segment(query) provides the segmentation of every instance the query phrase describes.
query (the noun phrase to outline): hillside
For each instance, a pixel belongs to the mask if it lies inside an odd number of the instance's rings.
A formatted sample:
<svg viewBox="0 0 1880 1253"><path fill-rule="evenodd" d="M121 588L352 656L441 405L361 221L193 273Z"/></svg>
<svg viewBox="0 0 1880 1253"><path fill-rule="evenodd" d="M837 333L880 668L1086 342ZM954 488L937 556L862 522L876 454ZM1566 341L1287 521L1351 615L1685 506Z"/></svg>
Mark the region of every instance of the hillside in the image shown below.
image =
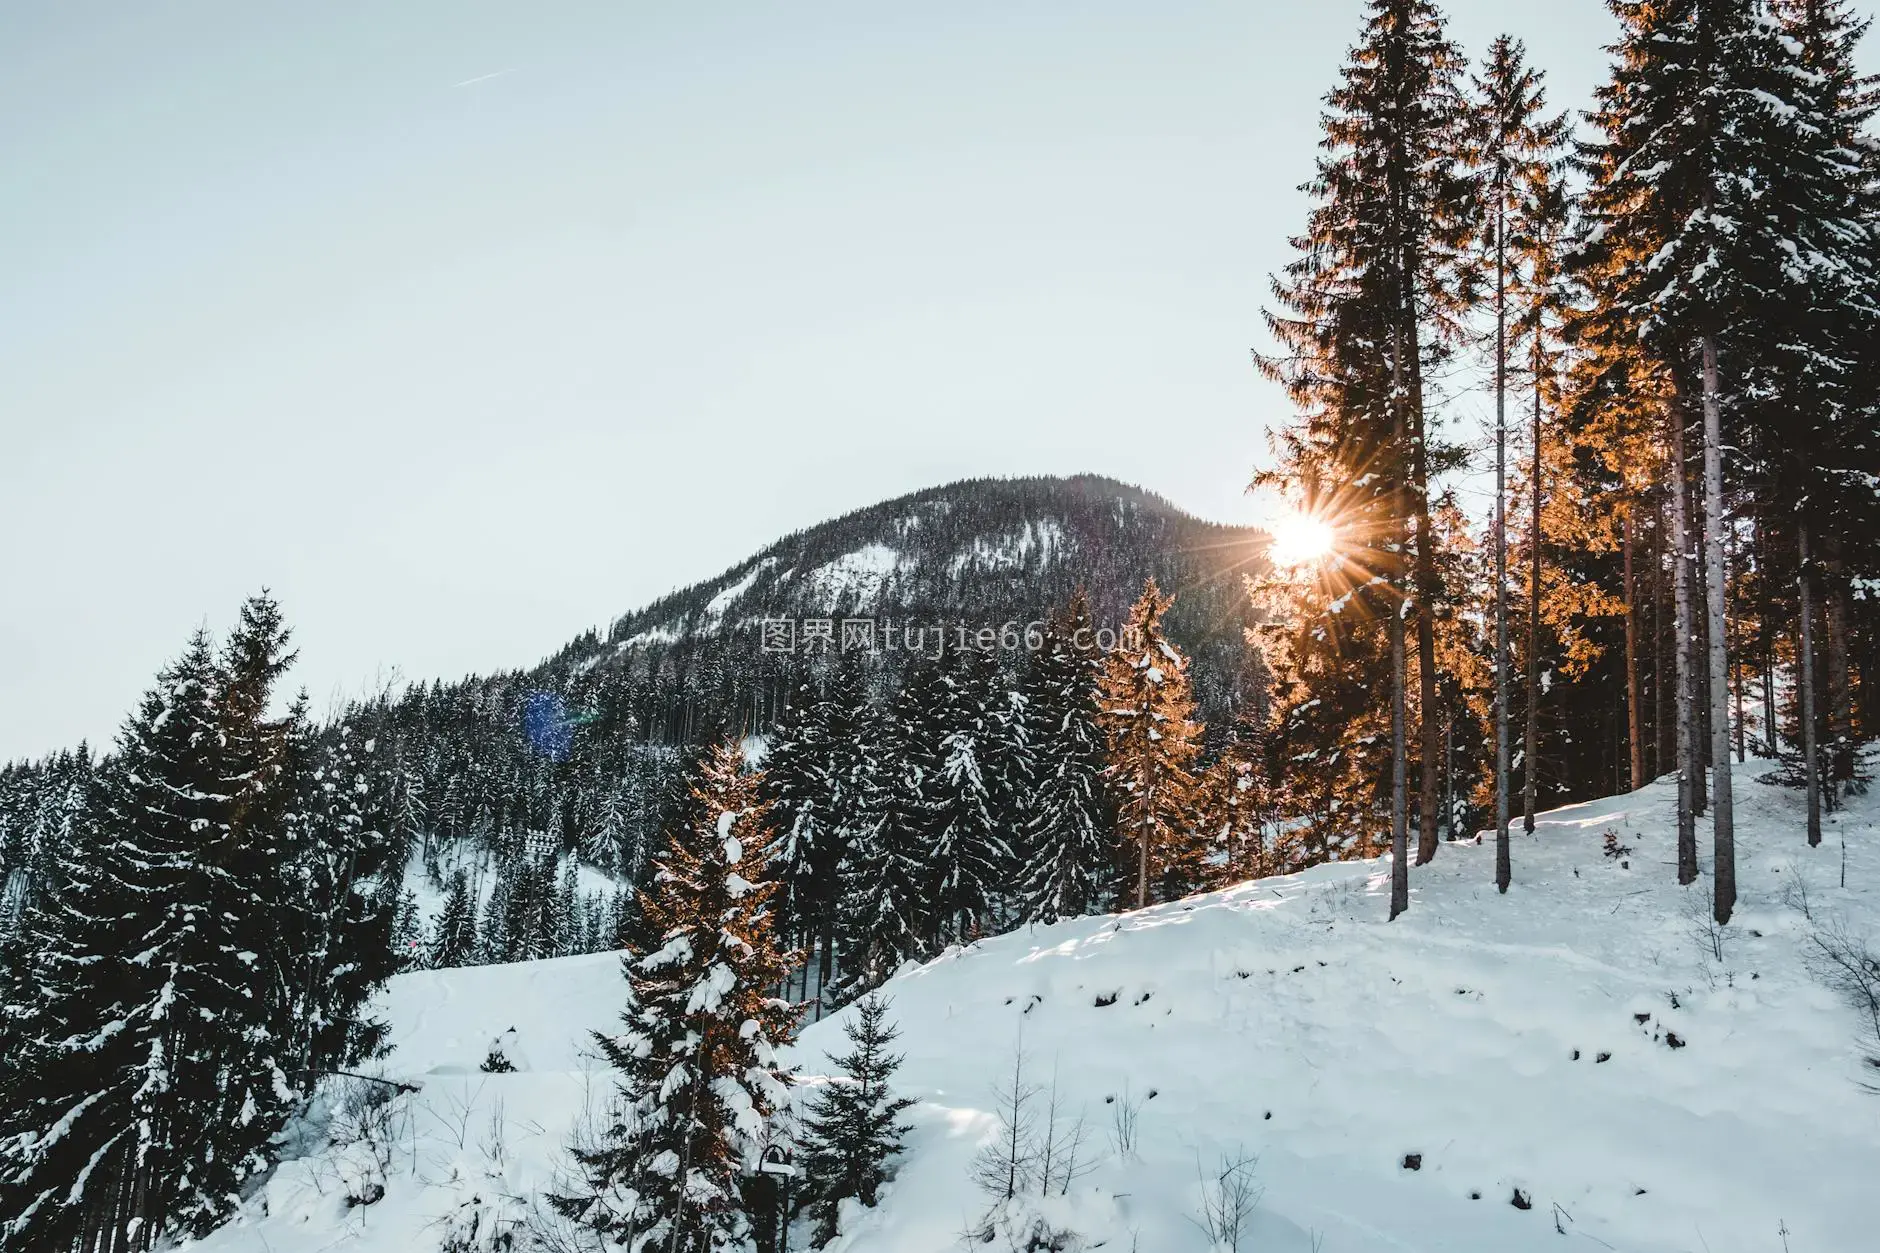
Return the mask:
<svg viewBox="0 0 1880 1253"><path fill-rule="evenodd" d="M1022 1042L1029 1083L1056 1083L1067 1120L1086 1115L1091 1172L1038 1209L1083 1238L1067 1248L1202 1253L1197 1165L1212 1173L1224 1154L1255 1153L1262 1199L1241 1253L1515 1252L1589 1245L1629 1253L1851 1253L1871 1246L1872 1181L1880 1175L1880 1100L1858 1044L1863 1018L1806 970L1811 935L1835 921L1871 940L1880 928L1880 797L1856 797L1813 852L1803 844L1797 794L1753 784L1738 798L1742 904L1716 948L1699 899L1673 882L1672 788L1661 780L1639 793L1557 809L1515 842L1516 887L1505 899L1492 890L1492 846L1455 843L1415 874L1412 912L1386 924L1384 863L1331 865L1142 911L1005 935L904 972L888 985L907 1058L898 1085L918 1100L906 1163L877 1211L851 1214L833 1253L941 1253L986 1211L967 1174ZM429 1253L452 1231L490 1237L547 1185L584 1100L607 1085L586 1059L585 1028L607 1029L622 994L616 959L606 955L401 976L386 994L397 1043L384 1072L423 1087L396 1105L376 1164L367 1145L306 1144L307 1156L283 1164L250 1217L201 1242L200 1253ZM842 1043L839 1016L806 1030L796 1054L812 1077ZM513 1075L477 1071L492 1039L509 1029ZM1120 1109L1137 1111L1134 1152L1117 1151L1114 1126ZM1621 859L1602 852L1607 831L1632 850Z"/></svg>
<svg viewBox="0 0 1880 1253"><path fill-rule="evenodd" d="M712 715L755 709L759 721L773 712L808 653L807 641L797 639L797 664L763 650L762 621L865 618L911 624L1001 628L1038 621L1083 587L1098 625L1119 625L1149 576L1178 595L1169 630L1194 655L1204 715L1230 704L1242 658L1241 626L1247 621L1240 577L1263 561L1261 532L1201 521L1150 492L1099 476L963 480L876 504L785 537L718 575L616 619L605 635L583 635L530 675L535 682L607 688L607 671L620 671L628 684L667 689L639 717L649 730L683 740ZM912 659L882 647L875 658L896 674ZM700 703L713 707L703 716L690 707Z"/></svg>

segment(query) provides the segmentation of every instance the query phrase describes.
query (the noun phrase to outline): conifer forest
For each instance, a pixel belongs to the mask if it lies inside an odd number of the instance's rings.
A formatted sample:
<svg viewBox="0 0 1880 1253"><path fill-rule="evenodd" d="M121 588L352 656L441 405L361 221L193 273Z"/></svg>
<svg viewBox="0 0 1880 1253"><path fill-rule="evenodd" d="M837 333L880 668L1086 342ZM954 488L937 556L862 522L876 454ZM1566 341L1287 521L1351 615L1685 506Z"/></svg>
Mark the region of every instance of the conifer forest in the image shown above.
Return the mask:
<svg viewBox="0 0 1880 1253"><path fill-rule="evenodd" d="M1853 0L1605 0L1601 78L1586 99L1555 87L1544 50L1509 34L1466 48L1435 0L1365 0L1342 7L1344 60L1313 65L1317 147L1262 175L1299 188L1284 265L1235 296L1256 336L1233 364L1283 403L1228 449L1183 448L1272 505L1260 525L1206 523L1155 492L1098 474L971 477L836 516L589 632L525 669L385 682L322 707L307 691L293 598L259 587L174 641L111 737L0 765L0 1251L27 1253L525 1253L942 1253L1515 1251L1593 1242L1633 1252L1870 1249L1880 1132L1880 340L1880 78L1870 73L1872 11ZM1062 470L1080 471L1087 451L1072 417L1053 419Z"/></svg>

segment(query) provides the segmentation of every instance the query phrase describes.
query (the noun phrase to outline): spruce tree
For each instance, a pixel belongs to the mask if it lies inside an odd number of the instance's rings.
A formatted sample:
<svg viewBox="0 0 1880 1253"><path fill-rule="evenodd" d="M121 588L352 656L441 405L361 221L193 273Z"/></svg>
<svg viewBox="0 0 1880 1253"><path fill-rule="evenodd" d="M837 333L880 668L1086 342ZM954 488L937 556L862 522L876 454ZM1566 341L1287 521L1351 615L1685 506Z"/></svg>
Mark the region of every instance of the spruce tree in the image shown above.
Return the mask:
<svg viewBox="0 0 1880 1253"><path fill-rule="evenodd" d="M910 1128L899 1118L915 1101L895 1097L889 1085L903 1058L888 1051L899 1032L887 1019L890 1003L876 993L859 1000L853 1015L842 1025L851 1050L833 1060L841 1073L815 1091L805 1122L801 1171L806 1180L806 1201L816 1219L815 1243L824 1245L837 1234L836 1219L841 1200L855 1197L865 1208L876 1205L880 1187L891 1175L891 1162L902 1150L902 1139Z"/></svg>
<svg viewBox="0 0 1880 1253"><path fill-rule="evenodd" d="M1100 684L1099 709L1109 751L1105 780L1116 801L1119 843L1130 850L1130 894L1136 909L1149 905L1152 878L1182 882L1199 878L1198 846L1194 830L1194 782L1188 770L1197 753L1200 728L1191 719L1193 708L1184 658L1165 635L1160 621L1174 598L1163 596L1152 577L1133 608L1119 647L1106 658Z"/></svg>
<svg viewBox="0 0 1880 1253"><path fill-rule="evenodd" d="M1270 802L1265 774L1263 728L1251 719L1238 720L1220 754L1202 775L1197 784L1197 805L1208 854L1219 859L1211 878L1224 885L1284 872L1271 859L1265 842Z"/></svg>
<svg viewBox="0 0 1880 1253"><path fill-rule="evenodd" d="M295 1068L304 1079L353 1065L381 1050L388 1024L366 1012L372 993L405 961L423 952L414 946L420 925L414 896L407 911L400 906L406 846L395 834L394 776L376 741L348 719L317 738L309 731L304 693L288 717L289 747L300 790L297 820L291 824L283 876L287 891L278 914L277 943L285 949L282 1035L295 1043ZM402 947L394 935L402 916L407 930Z"/></svg>
<svg viewBox="0 0 1880 1253"><path fill-rule="evenodd" d="M1101 666L1087 597L1080 588L1066 608L1048 621L1024 684L1028 750L1032 764L1029 806L1017 827L1023 864L1019 876L1019 914L1022 921L1049 923L1090 913L1102 904L1109 868L1116 863L1115 830L1103 784L1107 759L1096 685Z"/></svg>
<svg viewBox="0 0 1880 1253"><path fill-rule="evenodd" d="M475 964L479 952L476 928L476 906L465 869L459 867L452 873L449 892L436 925L430 962L434 968L450 968Z"/></svg>
<svg viewBox="0 0 1880 1253"><path fill-rule="evenodd" d="M932 939L937 943L969 941L988 919L1003 880L1009 875L1012 853L999 823L998 741L1003 702L996 668L987 654L974 648L955 651L950 665L937 675L937 700L910 733L931 743L932 773L922 780L932 828L928 843L926 899Z"/></svg>
<svg viewBox="0 0 1880 1253"><path fill-rule="evenodd" d="M1470 152L1489 206L1480 242L1493 281L1495 421L1495 498L1492 527L1495 558L1494 724L1495 754L1496 882L1499 891L1506 893L1511 879L1509 827L1510 798L1509 629L1507 553L1507 399L1512 323L1522 305L1539 311L1547 300L1548 254L1545 235L1558 222L1559 172L1567 131L1565 115L1547 116L1539 73L1527 65L1524 46L1505 34L1492 43L1484 70L1475 82L1469 130ZM1540 395L1540 378L1534 380L1536 401ZM1532 330L1537 338L1543 333L1538 321ZM1530 710L1536 693L1529 692Z"/></svg>
<svg viewBox="0 0 1880 1253"><path fill-rule="evenodd" d="M1461 255L1476 194L1464 168L1461 56L1444 32L1442 14L1429 0L1370 0L1363 31L1324 114L1325 139L1316 177L1305 188L1315 201L1304 233L1294 241L1300 254L1274 286L1285 312L1266 316L1282 352L1258 360L1264 371L1284 385L1301 412L1297 427L1278 433L1279 466L1260 477L1339 529L1342 561L1332 576L1349 587L1319 598L1302 583L1299 589L1324 607L1287 615L1308 635L1283 650L1300 680L1329 689L1298 703L1349 696L1348 683L1380 688L1379 675L1360 673L1385 658L1389 697L1389 818L1393 862L1391 916L1408 906L1408 787L1406 618L1414 612L1417 635L1421 762L1419 860L1436 851L1437 768L1443 718L1438 699L1434 614L1442 597L1429 485L1456 453L1439 442L1425 402L1424 367L1458 338L1473 269ZM1334 733L1298 750L1355 766L1349 718L1331 723ZM1320 831L1361 821L1347 786L1319 808L1330 817ZM1311 731L1309 716L1287 730L1294 737ZM1303 621L1319 612L1338 613L1340 622ZM1313 653L1333 664L1322 672L1308 664ZM1377 777L1365 767L1350 772L1358 780ZM1383 649L1370 636L1381 626Z"/></svg>
<svg viewBox="0 0 1880 1253"><path fill-rule="evenodd" d="M937 767L922 729L925 712L940 702L938 667L930 666L915 673L861 740L866 749L856 771L857 798L853 810L861 822L841 865L841 903L836 939L841 975L826 998L825 1009L879 985L905 961L925 956L931 931L927 896L929 843L933 827L930 794Z"/></svg>
<svg viewBox="0 0 1880 1253"><path fill-rule="evenodd" d="M32 980L40 995L21 1021L24 1055L16 1064L36 1078L30 1086L9 1089L0 1146L0 1228L18 1247L146 1250L167 1233L207 1231L234 1202L236 1186L261 1166L250 1146L276 1110L271 1095L257 1099L252 1084L273 1059L263 1047L269 1002L252 994L266 949L237 948L249 938L242 909L250 887L228 874L232 820L230 756L220 751L230 723L220 691L224 678L205 633L198 633L127 724L102 784L95 830L60 865L61 892L35 919ZM275 1090L288 1087L276 1070Z"/></svg>
<svg viewBox="0 0 1880 1253"><path fill-rule="evenodd" d="M1680 641L1705 641L1705 656L1680 648L1681 747L1680 878L1696 873L1692 819L1704 796L1701 700L1708 714L1714 852L1713 913L1727 922L1736 899L1724 544L1730 492L1740 490L1740 455L1725 477L1725 432L1734 449L1771 452L1783 446L1819 447L1813 436L1838 424L1837 379L1848 378L1856 349L1834 329L1872 307L1871 250L1838 120L1799 41L1785 35L1754 0L1682 0L1669 5L1614 3L1622 28L1612 78L1599 92L1598 134L1581 152L1593 180L1587 198L1593 226L1586 251L1606 299L1636 323L1639 342L1663 367L1673 390L1667 419ZM1688 519L1697 542L1682 538ZM1701 632L1695 597L1703 596Z"/></svg>
<svg viewBox="0 0 1880 1253"><path fill-rule="evenodd" d="M767 1137L767 1122L786 1101L792 1077L777 1053L794 1031L798 1009L772 995L792 960L778 948L768 907L777 887L760 879L772 838L755 776L745 773L738 744L722 742L704 761L690 790L690 822L674 836L643 903L659 946L623 960L629 995L620 1034L594 1036L602 1053L620 1074L617 1109L598 1146L575 1150L585 1178L578 1193L551 1198L556 1208L633 1253L746 1253L751 1230L743 1193Z"/></svg>
<svg viewBox="0 0 1880 1253"><path fill-rule="evenodd" d="M769 871L782 885L777 908L780 926L792 941L819 958L821 979L826 983L833 968L836 916L841 893L839 867L862 822L862 762L864 729L872 724L863 677L858 667L845 663L834 666L819 689L813 682L801 685L773 733L763 775L766 794L779 835Z"/></svg>

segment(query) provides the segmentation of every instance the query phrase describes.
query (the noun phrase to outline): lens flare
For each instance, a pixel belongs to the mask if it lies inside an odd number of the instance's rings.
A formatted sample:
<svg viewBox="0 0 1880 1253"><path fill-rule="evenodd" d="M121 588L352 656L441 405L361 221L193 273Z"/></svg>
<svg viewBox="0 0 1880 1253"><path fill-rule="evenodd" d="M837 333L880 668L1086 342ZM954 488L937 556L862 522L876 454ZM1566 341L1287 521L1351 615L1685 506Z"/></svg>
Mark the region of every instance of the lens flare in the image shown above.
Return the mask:
<svg viewBox="0 0 1880 1253"><path fill-rule="evenodd" d="M1326 521L1301 513L1294 513L1275 520L1268 528L1271 539L1268 556L1277 565L1290 567L1309 564L1321 560L1333 551L1337 539L1335 529Z"/></svg>

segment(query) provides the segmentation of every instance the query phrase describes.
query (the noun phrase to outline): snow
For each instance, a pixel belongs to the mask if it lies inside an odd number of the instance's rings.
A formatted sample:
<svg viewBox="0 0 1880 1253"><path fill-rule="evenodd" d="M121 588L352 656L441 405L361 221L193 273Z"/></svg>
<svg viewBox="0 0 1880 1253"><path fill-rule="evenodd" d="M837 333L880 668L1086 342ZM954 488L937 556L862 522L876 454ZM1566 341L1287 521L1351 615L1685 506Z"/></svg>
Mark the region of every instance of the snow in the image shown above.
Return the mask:
<svg viewBox="0 0 1880 1253"><path fill-rule="evenodd" d="M708 630L714 629L722 620L728 609L749 589L764 570L775 564L775 558L766 558L756 564L740 578L714 595L704 608L702 616L701 629Z"/></svg>
<svg viewBox="0 0 1880 1253"><path fill-rule="evenodd" d="M879 543L870 543L810 571L802 580L808 592L806 603L823 605L833 612L847 607L862 611L874 608L890 581L905 563L901 554L889 546Z"/></svg>
<svg viewBox="0 0 1880 1253"><path fill-rule="evenodd" d="M1001 536L976 538L969 548L956 554L948 563L948 573L956 578L969 571L989 573L1024 570L1029 566L1048 561L1065 547L1065 537L1062 526L1052 518L1027 522Z"/></svg>
<svg viewBox="0 0 1880 1253"><path fill-rule="evenodd" d="M1804 969L1809 922L1786 902L1805 883L1817 918L1840 917L1856 935L1880 934L1880 794L1852 798L1813 851L1804 844L1799 794L1749 782L1738 791L1739 905L1717 960L1703 919L1707 878L1687 892L1674 883L1673 784L1661 779L1635 794L1566 807L1513 834L1514 887L1505 898L1493 890L1493 843L1444 844L1433 864L1412 870L1412 910L1387 924L1388 866L1382 860L1331 865L1120 916L1083 919L995 938L902 969L886 988L906 1059L894 1083L918 1102L901 1170L874 1211L848 1206L832 1253L943 1253L988 1207L968 1179L974 1152L995 1133L996 1094L1021 1043L1031 1083L1057 1082L1066 1117L1085 1115L1096 1169L1033 1210L1082 1233L1085 1249L1204 1253L1198 1175L1241 1151L1256 1155L1261 1201L1241 1253L1499 1253L1601 1247L1626 1253L1769 1253L1851 1253L1871 1247L1872 1180L1880 1175L1880 1096L1864 1093L1858 1015ZM611 1088L585 1032L616 1032L625 991L616 954L402 975L385 994L395 1042L385 1073L420 1083L389 1155L327 1145L282 1166L246 1218L191 1247L198 1253L427 1253L480 1206L483 1226L517 1221L562 1168L569 1129ZM845 1048L840 1016L810 1026L790 1054L816 1076ZM478 1073L491 1039L518 1030L517 1073ZM1138 1109L1136 1150L1125 1157L1108 1141L1116 1111ZM349 1209L343 1197L363 1169L384 1181L383 1199ZM1607 830L1632 849L1625 865L1601 852ZM1838 887L1843 837L1849 888Z"/></svg>

